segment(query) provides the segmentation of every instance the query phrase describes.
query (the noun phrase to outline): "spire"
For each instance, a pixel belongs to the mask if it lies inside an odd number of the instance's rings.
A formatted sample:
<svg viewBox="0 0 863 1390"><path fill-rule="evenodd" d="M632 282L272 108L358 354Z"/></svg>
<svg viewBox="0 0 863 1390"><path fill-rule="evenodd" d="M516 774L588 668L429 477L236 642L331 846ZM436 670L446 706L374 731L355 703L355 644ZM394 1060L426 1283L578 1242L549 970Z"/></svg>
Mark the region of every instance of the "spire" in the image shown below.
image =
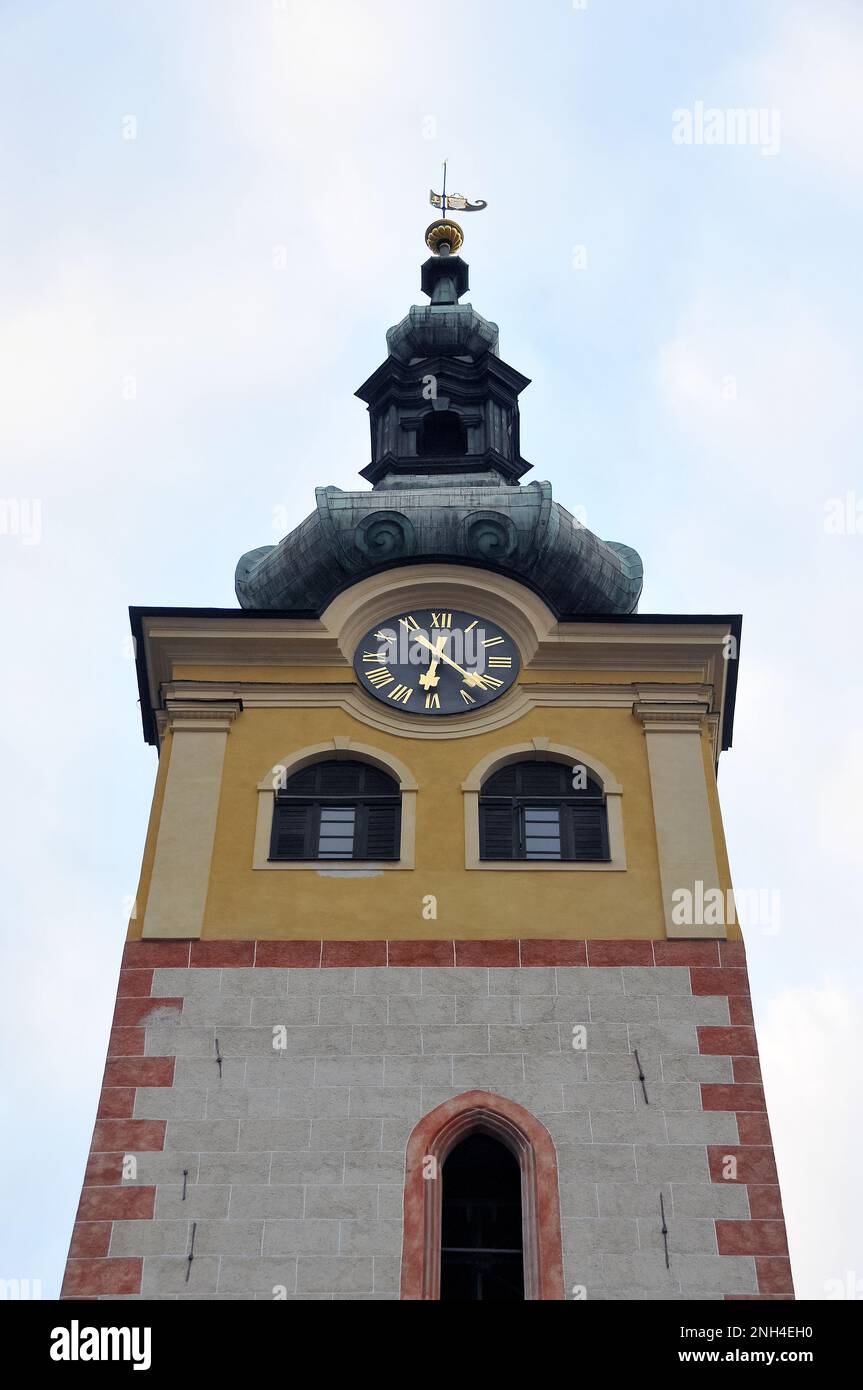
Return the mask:
<svg viewBox="0 0 863 1390"><path fill-rule="evenodd" d="M411 306L406 316L386 332L387 357L355 394L368 405L372 461L360 471L372 489L345 492L333 486L316 488L316 510L279 544L248 551L236 566L235 585L240 603L247 608L321 612L340 589L380 569L407 563L465 563L503 572L539 592L558 615L631 613L636 609L642 581L641 560L627 545L600 540L553 499L549 482L519 483L532 466L520 456L519 396L530 380L500 358L498 327L462 299L469 287L468 265L458 254L465 236L448 211L479 211L486 206L446 192L445 181L442 193L429 196L442 215L426 229L425 240L431 254L421 267L420 286L430 303Z"/></svg>
<svg viewBox="0 0 863 1390"><path fill-rule="evenodd" d="M447 271L448 258L456 257L465 240L461 226L453 219L446 216L449 208L470 212L483 211L487 206L485 199L472 203L461 194L446 194L447 161L443 161L443 191L439 195L430 189L430 202L432 206L440 208L443 216L430 224L425 233L426 244L435 257L441 258L439 263L433 259L424 265L423 292L429 294L433 303L454 303L467 289L467 265L463 267L465 274L462 288L456 288L455 283L451 284Z"/></svg>
<svg viewBox="0 0 863 1390"><path fill-rule="evenodd" d="M520 456L518 397L530 380L499 358L498 327L461 300L469 288L469 266L457 254L465 239L460 225L446 215L426 228L425 241L432 253L421 267L420 285L430 304L412 306L405 317L387 332L387 359L356 393L369 407L372 460L360 473L377 488L429 486L433 479L475 487L513 486L532 467ZM486 203L470 204L462 195L445 193L430 192L431 203L446 212L454 204L467 211L482 211Z"/></svg>

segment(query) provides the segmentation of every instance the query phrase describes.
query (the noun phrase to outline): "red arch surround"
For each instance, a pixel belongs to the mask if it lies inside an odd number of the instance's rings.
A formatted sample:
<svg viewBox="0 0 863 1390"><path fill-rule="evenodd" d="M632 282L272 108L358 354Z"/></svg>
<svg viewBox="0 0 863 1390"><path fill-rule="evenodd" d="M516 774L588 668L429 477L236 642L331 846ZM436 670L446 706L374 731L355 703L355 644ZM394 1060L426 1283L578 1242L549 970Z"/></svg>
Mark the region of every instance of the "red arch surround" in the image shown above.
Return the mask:
<svg viewBox="0 0 863 1390"><path fill-rule="evenodd" d="M564 1300L564 1290L557 1166L554 1144L546 1128L523 1107L499 1095L475 1089L444 1102L419 1120L407 1144L401 1289L401 1300L438 1300L440 1293L441 1211L441 1171L448 1153L470 1133L485 1133L505 1144L518 1160L521 1172L525 1292L526 1300ZM435 1160L431 1177L423 1177L429 1159Z"/></svg>

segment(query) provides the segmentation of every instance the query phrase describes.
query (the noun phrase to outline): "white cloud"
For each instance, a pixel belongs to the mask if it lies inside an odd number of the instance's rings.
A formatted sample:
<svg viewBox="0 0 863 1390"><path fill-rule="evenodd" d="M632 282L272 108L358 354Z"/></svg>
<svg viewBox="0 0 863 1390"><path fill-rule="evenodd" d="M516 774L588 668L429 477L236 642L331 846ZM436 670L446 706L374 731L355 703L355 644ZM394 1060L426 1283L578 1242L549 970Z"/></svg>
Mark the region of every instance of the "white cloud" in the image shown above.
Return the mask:
<svg viewBox="0 0 863 1390"><path fill-rule="evenodd" d="M821 767L818 806L819 851L824 861L830 861L860 870L863 866L863 765L863 728L845 730L842 739L834 749L832 759Z"/></svg>
<svg viewBox="0 0 863 1390"><path fill-rule="evenodd" d="M719 458L726 481L731 473L752 491L787 489L802 481L812 484L814 460L852 485L855 456L844 453L858 424L857 366L853 350L838 338L836 330L800 293L758 289L745 282L731 287L709 282L682 315L676 333L660 350L657 369L660 388L673 419L694 443L693 467L714 469ZM825 486L819 481L819 498Z"/></svg>
<svg viewBox="0 0 863 1390"><path fill-rule="evenodd" d="M291 286L290 310L285 309L286 278L273 268L272 247L263 230L254 256L225 258L221 244L214 240L204 250L192 247L167 268L156 263L129 281L111 271L109 253L95 241L82 248L74 270L50 277L38 294L9 305L0 329L0 447L34 461L40 478L69 472L70 450L84 437L91 447L75 463L75 480L117 473L116 445L128 426L128 413L138 411L164 418L190 411L196 399L209 399L214 391L237 393L290 379L293 386L319 366L328 323L317 307L315 286L301 278ZM175 471L183 456L163 447L154 451L148 467ZM127 381L134 383L134 399L123 398ZM92 448L92 435L102 435L100 449Z"/></svg>
<svg viewBox="0 0 863 1390"><path fill-rule="evenodd" d="M863 1145L863 1118L860 1107L860 1059L863 1054L863 1000L840 985L828 982L816 987L790 989L769 1002L758 1022L759 1046L784 1204L798 1298L825 1299L837 1279L844 1287L850 1275L863 1280L863 1212L859 1199L859 1154Z"/></svg>
<svg viewBox="0 0 863 1390"><path fill-rule="evenodd" d="M821 168L842 184L848 192L859 198L863 159L863 104L860 99L861 75L863 68L863 18L858 6L846 4L796 6L785 15L774 47L751 66L751 82L763 104L781 110L783 154L798 158L811 169Z"/></svg>

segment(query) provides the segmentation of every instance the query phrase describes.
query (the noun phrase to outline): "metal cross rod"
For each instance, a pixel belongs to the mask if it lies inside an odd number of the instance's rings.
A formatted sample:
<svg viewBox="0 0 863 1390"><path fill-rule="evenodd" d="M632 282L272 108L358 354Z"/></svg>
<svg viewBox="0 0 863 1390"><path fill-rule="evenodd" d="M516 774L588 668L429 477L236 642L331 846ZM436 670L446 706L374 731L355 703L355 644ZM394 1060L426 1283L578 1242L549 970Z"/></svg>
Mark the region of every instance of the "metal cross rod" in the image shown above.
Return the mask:
<svg viewBox="0 0 863 1390"><path fill-rule="evenodd" d="M185 1282L189 1282L190 1279L191 1267L194 1257L194 1249L196 1229L196 1222L193 1222L191 1229L191 1241L189 1251L187 1258L187 1268Z"/></svg>
<svg viewBox="0 0 863 1390"><path fill-rule="evenodd" d="M643 1094L645 1103L649 1105L649 1100L647 1095L645 1075L641 1065L637 1049L634 1049L634 1055L638 1069L638 1078L641 1084Z"/></svg>

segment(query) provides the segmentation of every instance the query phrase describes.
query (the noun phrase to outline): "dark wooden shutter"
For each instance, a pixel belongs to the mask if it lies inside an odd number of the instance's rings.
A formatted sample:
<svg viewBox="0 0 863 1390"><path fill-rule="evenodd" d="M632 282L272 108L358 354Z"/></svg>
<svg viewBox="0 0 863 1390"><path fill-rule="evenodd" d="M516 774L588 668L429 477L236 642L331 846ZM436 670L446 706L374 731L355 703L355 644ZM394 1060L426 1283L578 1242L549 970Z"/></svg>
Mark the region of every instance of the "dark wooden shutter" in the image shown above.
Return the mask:
<svg viewBox="0 0 863 1390"><path fill-rule="evenodd" d="M361 858L368 861L393 860L399 858L400 805L396 804L370 804L365 807L364 842L355 847L355 858Z"/></svg>
<svg viewBox="0 0 863 1390"><path fill-rule="evenodd" d="M311 765L292 775L286 782L283 791L294 796L312 796L316 793L318 780L318 765Z"/></svg>
<svg viewBox="0 0 863 1390"><path fill-rule="evenodd" d="M513 797L517 795L519 785L517 764L511 764L494 773L483 785L483 794L491 796L504 796Z"/></svg>
<svg viewBox="0 0 863 1390"><path fill-rule="evenodd" d="M337 796L353 797L359 794L361 789L364 765L354 762L336 760L324 763L319 765L319 794L330 797Z"/></svg>
<svg viewBox="0 0 863 1390"><path fill-rule="evenodd" d="M516 770L519 777L519 794L525 798L546 797L558 797L568 795L571 788L571 772L565 765L553 762L528 762L518 765Z"/></svg>
<svg viewBox="0 0 863 1390"><path fill-rule="evenodd" d="M511 860L516 857L515 833L516 829L516 816L512 803L497 803L480 800L480 854L482 859L501 860Z"/></svg>
<svg viewBox="0 0 863 1390"><path fill-rule="evenodd" d="M363 795L399 795L400 790L398 782L393 778L379 769L367 764L361 765L362 779L360 790Z"/></svg>
<svg viewBox="0 0 863 1390"><path fill-rule="evenodd" d="M568 806L566 811L570 840L567 855L575 860L600 861L608 859L606 815L605 805Z"/></svg>
<svg viewBox="0 0 863 1390"><path fill-rule="evenodd" d="M277 799L274 811L270 851L270 860L301 860L312 857L309 844L311 825L314 809L311 804L301 805L281 803Z"/></svg>
<svg viewBox="0 0 863 1390"><path fill-rule="evenodd" d="M276 795L272 825L269 856L271 860L324 861L330 858L326 843L334 837L329 834L321 842L320 833L322 817L326 820L328 829L342 817L332 815L333 811L354 811L351 829L354 853L345 856L359 861L398 860L400 851L400 790L398 782L381 768L349 759L332 759L313 764L292 775Z"/></svg>

